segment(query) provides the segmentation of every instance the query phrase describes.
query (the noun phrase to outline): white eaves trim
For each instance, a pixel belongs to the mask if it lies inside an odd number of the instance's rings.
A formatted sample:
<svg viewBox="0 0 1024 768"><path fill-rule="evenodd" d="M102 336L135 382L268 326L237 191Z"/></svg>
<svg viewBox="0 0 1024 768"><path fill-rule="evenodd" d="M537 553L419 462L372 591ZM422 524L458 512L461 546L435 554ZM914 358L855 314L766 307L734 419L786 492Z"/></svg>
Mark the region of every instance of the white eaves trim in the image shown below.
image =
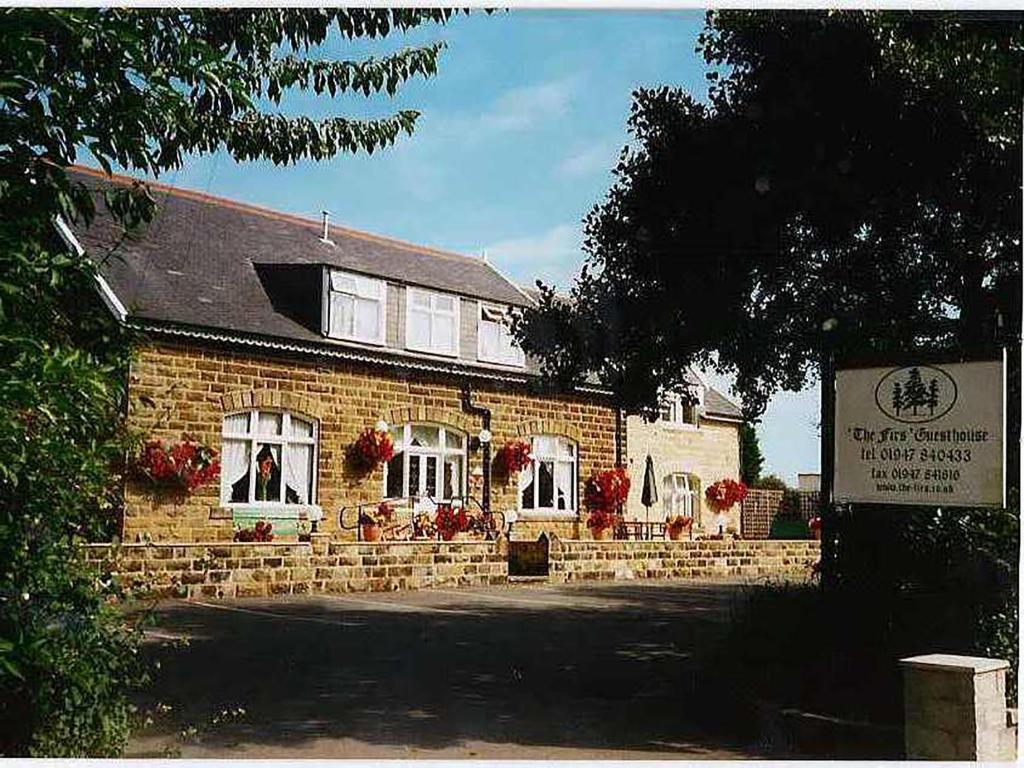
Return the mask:
<svg viewBox="0 0 1024 768"><path fill-rule="evenodd" d="M107 307L120 323L125 323L128 314L127 310L103 276L97 270L95 276L96 281L102 298ZM85 250L61 216L57 215L54 221L56 229L66 244L70 248L80 257L85 254Z"/></svg>
<svg viewBox="0 0 1024 768"><path fill-rule="evenodd" d="M130 323L133 327L150 333L184 337L237 345L291 352L301 354L349 360L377 365L384 364L388 366L520 384L527 384L528 378L523 376L503 375L498 372L476 370L455 365L433 364L405 359L394 359L382 360L379 355L363 354L334 346L286 342L274 339L215 332L135 320ZM606 396L611 394L609 390L581 385L574 388L576 392Z"/></svg>
<svg viewBox="0 0 1024 768"><path fill-rule="evenodd" d="M743 424L743 419L731 416L722 415L711 413L701 413L701 419L714 421L718 421L739 424Z"/></svg>

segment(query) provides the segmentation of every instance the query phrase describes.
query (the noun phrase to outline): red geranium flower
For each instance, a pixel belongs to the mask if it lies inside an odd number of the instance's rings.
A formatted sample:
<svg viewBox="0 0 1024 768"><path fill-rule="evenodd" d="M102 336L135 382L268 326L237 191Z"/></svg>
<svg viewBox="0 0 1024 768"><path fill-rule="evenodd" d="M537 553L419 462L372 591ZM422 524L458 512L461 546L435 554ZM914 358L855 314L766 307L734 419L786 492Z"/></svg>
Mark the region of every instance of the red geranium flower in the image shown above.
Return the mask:
<svg viewBox="0 0 1024 768"><path fill-rule="evenodd" d="M159 439L147 442L136 464L138 471L156 485L173 487L190 493L200 486L218 477L220 472L220 466L216 450L193 441L187 435L183 435L182 441L167 448Z"/></svg>

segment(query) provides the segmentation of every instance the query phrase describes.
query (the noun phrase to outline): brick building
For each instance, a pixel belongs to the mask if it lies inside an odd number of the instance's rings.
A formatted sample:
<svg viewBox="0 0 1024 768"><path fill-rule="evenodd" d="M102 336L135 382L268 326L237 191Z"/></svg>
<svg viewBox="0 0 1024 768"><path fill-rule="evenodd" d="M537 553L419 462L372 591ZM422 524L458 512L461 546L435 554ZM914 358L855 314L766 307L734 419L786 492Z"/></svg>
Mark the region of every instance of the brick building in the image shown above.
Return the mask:
<svg viewBox="0 0 1024 768"><path fill-rule="evenodd" d="M530 539L545 530L569 539L589 536L580 514L582 485L589 474L622 461L635 431L613 406L608 392L596 385L555 392L542 388L537 366L514 345L503 319L533 299L484 260L432 249L154 183L159 214L142 232L127 234L102 213L91 227L64 231L73 247L83 248L101 264L100 292L122 322L145 333L130 370L128 423L150 437L174 442L186 435L221 451L222 478L184 497L162 494L143 482L131 482L125 490L123 540L188 541L230 540L236 528L269 518L283 535L313 527L336 538L354 538L356 506L393 498L413 506L463 498L518 516L513 535ZM706 456L707 465L735 477L735 428L722 426L724 399L708 387L696 435L717 458ZM355 472L345 452L367 427L387 428L395 443L395 458L367 473ZM490 477L490 450L516 438L532 442L533 463L510 481ZM74 172L92 187L131 182L79 168ZM270 463L269 482L257 467ZM643 475L633 471L636 494Z"/></svg>

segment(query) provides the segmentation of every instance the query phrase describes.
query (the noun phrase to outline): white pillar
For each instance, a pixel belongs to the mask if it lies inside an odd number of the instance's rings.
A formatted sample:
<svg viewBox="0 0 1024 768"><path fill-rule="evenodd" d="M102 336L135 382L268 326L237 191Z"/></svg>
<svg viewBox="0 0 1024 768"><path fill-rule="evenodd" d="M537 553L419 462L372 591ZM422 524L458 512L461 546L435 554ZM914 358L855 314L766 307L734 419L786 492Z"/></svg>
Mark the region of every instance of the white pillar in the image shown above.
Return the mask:
<svg viewBox="0 0 1024 768"><path fill-rule="evenodd" d="M904 680L905 736L906 758L912 759L978 761L1011 761L1016 759L1016 728L1008 725L1005 692L1005 677L1009 664L1006 660L941 654L929 654L900 660Z"/></svg>

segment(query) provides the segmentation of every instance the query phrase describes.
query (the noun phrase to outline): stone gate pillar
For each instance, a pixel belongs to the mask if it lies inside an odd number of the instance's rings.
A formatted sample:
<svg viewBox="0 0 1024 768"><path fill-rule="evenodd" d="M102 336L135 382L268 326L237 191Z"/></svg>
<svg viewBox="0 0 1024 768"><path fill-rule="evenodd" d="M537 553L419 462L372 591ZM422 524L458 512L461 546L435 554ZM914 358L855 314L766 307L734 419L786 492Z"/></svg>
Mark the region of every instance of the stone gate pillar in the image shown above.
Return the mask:
<svg viewBox="0 0 1024 768"><path fill-rule="evenodd" d="M1013 761L1016 757L1016 727L1009 724L1005 695L1005 677L1009 664L1006 660L941 654L929 654L900 660L904 681L905 731L906 758L913 759L974 761Z"/></svg>

